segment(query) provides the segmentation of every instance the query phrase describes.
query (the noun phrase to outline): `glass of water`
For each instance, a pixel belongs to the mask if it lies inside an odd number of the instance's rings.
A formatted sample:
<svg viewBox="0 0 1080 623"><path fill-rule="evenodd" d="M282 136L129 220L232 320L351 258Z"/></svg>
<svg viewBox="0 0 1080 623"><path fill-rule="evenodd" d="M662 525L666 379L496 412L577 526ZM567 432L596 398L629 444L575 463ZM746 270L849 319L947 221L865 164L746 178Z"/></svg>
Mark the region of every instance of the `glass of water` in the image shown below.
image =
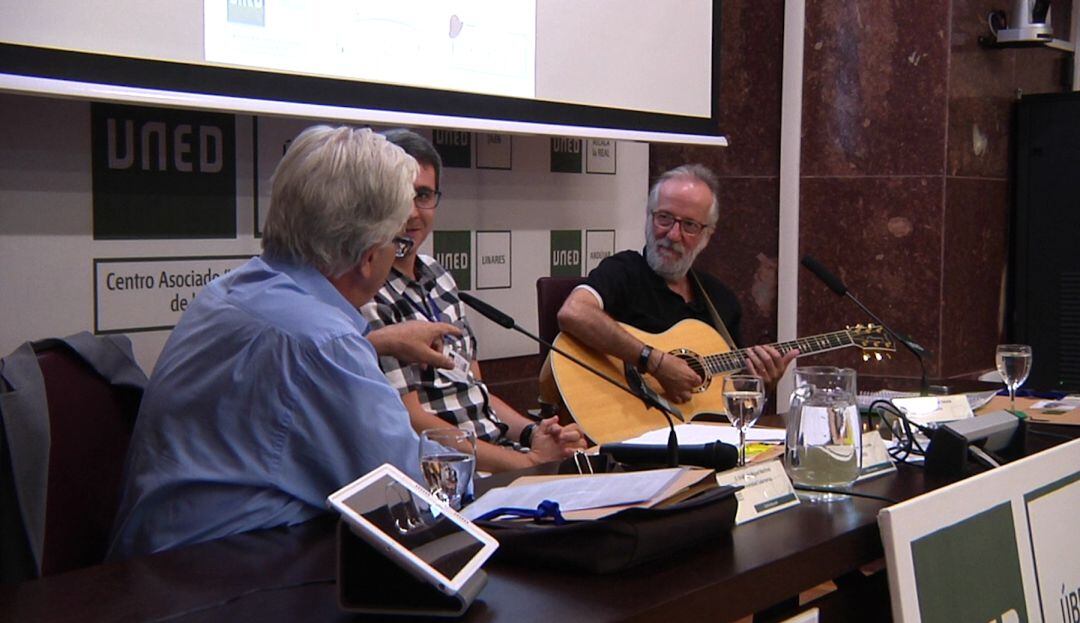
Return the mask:
<svg viewBox="0 0 1080 623"><path fill-rule="evenodd" d="M764 385L762 379L754 375L731 375L724 378L723 385L723 394L728 420L739 432L739 452L738 463L740 467L746 465L746 445L745 441L746 433L756 422L760 415L765 402Z"/></svg>
<svg viewBox="0 0 1080 623"><path fill-rule="evenodd" d="M476 457L476 437L472 431L455 428L435 428L422 431L420 435L419 456L422 471L428 487L433 494L456 510L460 510L463 504L471 499Z"/></svg>
<svg viewBox="0 0 1080 623"><path fill-rule="evenodd" d="M1017 344L1003 344L996 347L996 366L1009 392L1010 400L1010 409L1015 415L1015 392L1026 380L1030 372L1032 363L1032 350L1030 346Z"/></svg>

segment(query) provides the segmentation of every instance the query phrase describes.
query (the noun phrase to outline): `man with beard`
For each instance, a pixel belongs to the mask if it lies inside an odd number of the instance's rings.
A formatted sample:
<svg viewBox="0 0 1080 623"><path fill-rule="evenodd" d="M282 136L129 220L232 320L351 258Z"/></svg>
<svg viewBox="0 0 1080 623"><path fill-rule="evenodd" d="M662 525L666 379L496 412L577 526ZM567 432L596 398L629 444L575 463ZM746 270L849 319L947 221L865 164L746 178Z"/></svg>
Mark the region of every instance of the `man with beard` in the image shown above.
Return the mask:
<svg viewBox="0 0 1080 623"><path fill-rule="evenodd" d="M646 246L643 254L627 250L606 258L589 275L587 282L573 291L558 314L560 328L592 348L616 357L655 377L672 400L682 404L690 399L692 389L702 383L702 379L680 358L669 356L641 341L619 326L618 321L650 333L662 333L683 319L693 318L714 326L713 315L720 317L736 348L739 339L740 305L732 292L713 276L690 269L693 262L707 244L719 218L716 176L705 166L691 163L663 173L651 189L647 203ZM748 372L761 376L770 387L774 385L798 353L795 349L783 356L771 346L756 346L749 350Z"/></svg>

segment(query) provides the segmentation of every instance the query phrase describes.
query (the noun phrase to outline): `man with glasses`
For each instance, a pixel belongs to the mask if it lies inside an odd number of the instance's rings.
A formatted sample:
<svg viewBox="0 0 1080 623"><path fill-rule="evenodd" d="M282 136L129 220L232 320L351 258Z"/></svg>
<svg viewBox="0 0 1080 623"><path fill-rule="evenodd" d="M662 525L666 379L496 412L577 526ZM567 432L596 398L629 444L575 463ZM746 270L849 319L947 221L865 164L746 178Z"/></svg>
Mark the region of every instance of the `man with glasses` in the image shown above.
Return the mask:
<svg viewBox="0 0 1080 623"><path fill-rule="evenodd" d="M148 553L245 531L300 523L326 512L326 495L384 463L390 463L422 482L417 450L419 442L401 400L378 367L377 352L438 363L444 356L430 357L430 344L457 330L446 324L413 323L371 334L358 310L382 285L396 255L407 255L413 240L399 235L411 209L416 165L404 152L369 130L316 126L303 131L291 144L273 176L270 205L262 239L263 253L206 286L183 314L160 355L143 398L128 455L124 487L109 556L115 558Z"/></svg>
<svg viewBox="0 0 1080 623"><path fill-rule="evenodd" d="M473 431L478 439L477 458L479 469L493 471L520 468L563 458L586 445L577 425L560 426L555 418L534 423L490 392L482 380L475 337L466 318L453 276L430 256L418 254L419 245L431 234L441 195L439 188L442 166L440 155L427 139L409 130L396 129L385 132L387 139L415 158L420 168L414 182L414 202L404 230L412 246L396 259L385 284L372 301L360 310L373 328L379 330L412 320L450 323L460 329L462 336L445 344L458 365L450 370L408 364L393 356L381 357L380 363L390 382L400 392L416 430L454 426Z"/></svg>
<svg viewBox="0 0 1080 623"><path fill-rule="evenodd" d="M663 333L681 320L695 318L715 327L714 317L718 317L737 346L739 338L740 305L732 292L714 277L691 269L694 261L708 243L718 221L717 182L715 174L703 165L689 164L664 173L650 189L646 213L646 246L643 253L624 251L604 259L589 275L587 283L573 290L558 314L560 328L594 349L619 358L656 378L670 398L679 403L689 401L692 389L703 381L681 358L668 356L637 339L617 323L621 322L650 333ZM798 353L794 350L783 356L771 346L756 346L749 350L749 372L762 376L769 385L774 385Z"/></svg>

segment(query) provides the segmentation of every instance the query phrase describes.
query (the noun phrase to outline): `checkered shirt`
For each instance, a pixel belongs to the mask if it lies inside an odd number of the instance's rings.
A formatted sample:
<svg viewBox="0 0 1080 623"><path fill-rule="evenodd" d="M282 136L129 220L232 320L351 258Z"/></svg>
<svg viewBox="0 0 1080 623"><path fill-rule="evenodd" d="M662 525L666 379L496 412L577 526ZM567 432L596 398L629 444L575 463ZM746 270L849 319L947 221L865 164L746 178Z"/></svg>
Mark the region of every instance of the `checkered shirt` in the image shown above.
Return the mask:
<svg viewBox="0 0 1080 623"><path fill-rule="evenodd" d="M477 357L476 339L466 318L463 305L458 297L456 283L450 273L429 256L417 254L416 267L417 280L413 280L394 268L373 300L361 307L360 311L374 329L409 320L434 320L452 324L462 330L463 338L453 346L471 362ZM382 356L379 363L389 381L402 395L416 390L422 407L462 429L473 430L478 439L494 443L513 445L506 437L507 426L499 421L489 404L487 387L469 370L467 382L453 382L430 366L423 368L417 364L403 365L397 358Z"/></svg>

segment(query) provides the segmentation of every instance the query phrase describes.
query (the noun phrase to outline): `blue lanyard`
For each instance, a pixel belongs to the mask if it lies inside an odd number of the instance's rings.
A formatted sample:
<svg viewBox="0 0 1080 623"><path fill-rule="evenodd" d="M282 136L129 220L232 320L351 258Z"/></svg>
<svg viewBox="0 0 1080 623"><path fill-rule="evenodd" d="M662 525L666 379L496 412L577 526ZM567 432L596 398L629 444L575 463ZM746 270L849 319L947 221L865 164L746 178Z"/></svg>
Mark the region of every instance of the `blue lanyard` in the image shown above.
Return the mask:
<svg viewBox="0 0 1080 623"><path fill-rule="evenodd" d="M428 320L432 322L438 322L445 316L435 304L429 292L422 287L424 286L418 286L420 290L424 295L429 309L425 309L424 306L418 304L405 294L403 294L403 298L416 310Z"/></svg>
<svg viewBox="0 0 1080 623"><path fill-rule="evenodd" d="M494 509L476 518L477 521L494 521L501 517L530 518L536 523L540 523L549 518L556 525L563 525L566 521L561 513L558 502L550 500L543 500L536 509L505 507Z"/></svg>

